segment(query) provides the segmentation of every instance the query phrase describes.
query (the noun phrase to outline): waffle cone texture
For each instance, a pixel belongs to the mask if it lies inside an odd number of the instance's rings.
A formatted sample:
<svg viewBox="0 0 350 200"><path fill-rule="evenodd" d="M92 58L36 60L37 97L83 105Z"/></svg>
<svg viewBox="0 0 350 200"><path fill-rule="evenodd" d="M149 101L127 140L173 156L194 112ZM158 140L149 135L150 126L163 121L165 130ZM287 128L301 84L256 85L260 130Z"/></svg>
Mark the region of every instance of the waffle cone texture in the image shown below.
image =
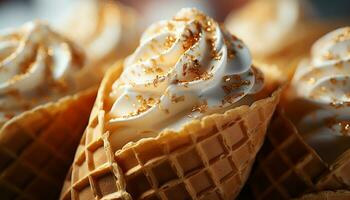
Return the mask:
<svg viewBox="0 0 350 200"><path fill-rule="evenodd" d="M55 102L48 103L25 112L13 118L5 123L0 130L0 199L4 200L19 199L57 199L65 176L74 157L74 153L83 133L88 121L89 114L93 105L96 94L96 88L91 88L74 95L65 97Z"/></svg>
<svg viewBox="0 0 350 200"><path fill-rule="evenodd" d="M333 164L329 165L325 162L321 158L314 149L305 142L292 122L284 115L283 111L278 110L274 116L267 132L267 137L263 146L257 157L257 167L253 171L250 183L254 196L258 199L287 199L300 197L302 194L326 190L350 189L350 149L346 151L335 160Z"/></svg>
<svg viewBox="0 0 350 200"><path fill-rule="evenodd" d="M194 120L183 126L181 130L177 132L167 130L160 132L156 138L145 138L133 143L129 143L121 149L112 151L110 137L111 132L106 123L106 112L107 104L103 101L109 93L112 84L119 76L122 70L122 66L117 66L108 71L101 84L88 126L77 150L75 158L62 190L61 199L66 200L110 199L127 200L132 199L155 200L160 199L164 200L201 199L215 200L232 199L237 195L244 184L249 174L257 152L263 143L267 126L279 100L279 92L274 93L271 97L258 101L250 106L242 106L228 111L224 114L214 114L199 120Z"/></svg>
<svg viewBox="0 0 350 200"><path fill-rule="evenodd" d="M324 191L316 193L308 194L305 195L300 198L296 199L297 200L346 200L350 199L350 191L344 190L339 190L335 191Z"/></svg>

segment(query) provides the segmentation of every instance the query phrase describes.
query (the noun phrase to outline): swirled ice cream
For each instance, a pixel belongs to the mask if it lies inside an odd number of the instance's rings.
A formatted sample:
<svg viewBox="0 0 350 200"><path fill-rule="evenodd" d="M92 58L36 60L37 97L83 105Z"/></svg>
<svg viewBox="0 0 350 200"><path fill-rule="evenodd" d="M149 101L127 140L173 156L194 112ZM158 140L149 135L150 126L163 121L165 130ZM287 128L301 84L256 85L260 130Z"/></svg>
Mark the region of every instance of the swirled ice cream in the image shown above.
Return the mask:
<svg viewBox="0 0 350 200"><path fill-rule="evenodd" d="M170 20L158 22L150 26L142 35L139 46L131 56L124 62L124 70L119 79L113 84L109 99L112 106L108 114L110 118L109 124L118 130L118 134L111 134L115 145L119 148L129 141L134 141L141 138L153 136L166 128L177 130L185 123L195 118L202 117L208 114L222 112L244 102L249 95L255 93L261 89L263 81L261 74L253 67L250 53L242 41L231 35L215 21L196 9L183 9Z"/></svg>
<svg viewBox="0 0 350 200"><path fill-rule="evenodd" d="M255 61L258 63L266 63L268 67L264 66L261 68L264 72L268 80L273 79L278 82L290 81L293 74L301 59L308 56L309 49L317 39L339 25L333 21L325 21L317 17L308 1L298 0L252 0L240 10L232 12L227 19L225 24L231 32L244 40L251 51Z"/></svg>
<svg viewBox="0 0 350 200"><path fill-rule="evenodd" d="M71 39L81 45L86 50L88 61L91 65L89 65L95 73L102 69L102 65L108 65L116 60L124 57L130 53L137 44L138 33L136 17L135 11L115 1L107 0L79 0L74 4L66 22L59 27L60 30Z"/></svg>
<svg viewBox="0 0 350 200"><path fill-rule="evenodd" d="M0 33L0 124L8 120L17 114L41 104L51 101L72 93L79 88L76 76L83 66L84 62L84 57L81 51L74 45L65 38L52 31L45 23L39 22L30 22L19 28L7 30Z"/></svg>
<svg viewBox="0 0 350 200"><path fill-rule="evenodd" d="M301 18L303 14L302 6L300 0L254 0L241 10L233 12L228 18L226 25L231 32L244 39L253 54L262 55L269 55L281 50L291 42L293 42L295 35L290 35L296 32Z"/></svg>
<svg viewBox="0 0 350 200"><path fill-rule="evenodd" d="M350 27L344 27L331 32L319 39L312 47L310 60L303 62L298 68L293 79L292 84L297 96L306 100L306 101L316 108L301 119L299 127L303 133L304 132L308 142L318 150L319 150L326 160L331 160L336 158L335 154L343 152L344 149L350 148L350 118ZM332 151L328 150L332 147Z"/></svg>

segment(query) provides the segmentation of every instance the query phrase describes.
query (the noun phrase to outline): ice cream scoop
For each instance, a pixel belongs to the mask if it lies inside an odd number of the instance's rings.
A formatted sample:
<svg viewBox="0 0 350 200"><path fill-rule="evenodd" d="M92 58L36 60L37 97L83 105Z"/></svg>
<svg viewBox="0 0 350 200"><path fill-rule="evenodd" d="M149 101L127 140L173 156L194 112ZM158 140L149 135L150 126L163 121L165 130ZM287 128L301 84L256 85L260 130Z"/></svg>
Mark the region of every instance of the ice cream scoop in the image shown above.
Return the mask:
<svg viewBox="0 0 350 200"><path fill-rule="evenodd" d="M301 58L308 56L309 49L314 42L320 37L338 25L333 21L331 22L322 20L315 15L312 8L307 1L299 0L253 0L248 3L242 9L232 11L225 23L228 29L233 33L244 40L251 51L255 60L263 63L267 63L270 69L263 69L267 77L277 74L275 71L281 71L282 76L277 75L280 81L290 80Z"/></svg>
<svg viewBox="0 0 350 200"><path fill-rule="evenodd" d="M344 27L335 30L322 37L313 45L310 57L299 64L290 86L286 91L286 96L270 125L265 143L257 160L257 166L252 174L250 183L255 197L259 199L285 199L298 198L304 194L326 190L335 190L348 189L350 185L350 143L349 130L350 126L349 107L349 96L350 88L348 83L349 75L349 61L350 27ZM315 199L322 198L316 195ZM333 198L337 200L337 195Z"/></svg>
<svg viewBox="0 0 350 200"><path fill-rule="evenodd" d="M52 31L48 25L42 22L30 22L17 29L11 29L1 32L0 37L0 114L0 121L6 121L19 113L32 108L36 106L76 92L79 88L79 84L76 78L78 74L84 66L84 54L78 47L63 37Z"/></svg>
<svg viewBox="0 0 350 200"><path fill-rule="evenodd" d="M27 23L20 27L0 31L0 158L1 162L0 173L0 199L57 199L62 182L72 160L77 146L86 126L96 95L97 87L93 85L81 85L81 78L90 79L81 75L85 65L85 56L81 49L73 43L50 28L48 24L38 21Z"/></svg>
<svg viewBox="0 0 350 200"><path fill-rule="evenodd" d="M115 1L109 0L78 0L71 5L65 20L61 24L57 25L57 29L63 34L84 48L87 55L87 66L85 70L87 75L90 76L90 80L88 84L92 82L97 83L101 80L105 71L108 67L119 59L122 59L131 53L137 45L139 35L138 18L137 14L133 9Z"/></svg>
<svg viewBox="0 0 350 200"><path fill-rule="evenodd" d="M177 130L182 124L191 120L195 117L202 117L208 114L221 111L238 104L246 97L259 91L262 87L263 82L261 74L252 65L250 53L242 41L231 35L216 22L199 11L192 9L183 9L171 20L155 23L146 30L141 38L140 44L133 54L128 57L124 64L124 71L119 78L113 85L113 89L110 94L110 101L113 105L109 113L111 126L121 127L117 136L129 141L137 140L141 137L159 132L166 127ZM123 144L122 139L117 139Z"/></svg>
<svg viewBox="0 0 350 200"><path fill-rule="evenodd" d="M350 57L349 53L350 43L350 27L344 27L331 32L322 37L313 45L310 59L305 61L298 67L292 82L292 86L296 92L297 98L302 98L315 107L310 113L306 113L306 116L302 117L299 126L300 132L305 132L307 140L320 154L325 160L332 161L344 151L350 147L350 119L349 115L350 97ZM332 147L332 151L328 150Z"/></svg>

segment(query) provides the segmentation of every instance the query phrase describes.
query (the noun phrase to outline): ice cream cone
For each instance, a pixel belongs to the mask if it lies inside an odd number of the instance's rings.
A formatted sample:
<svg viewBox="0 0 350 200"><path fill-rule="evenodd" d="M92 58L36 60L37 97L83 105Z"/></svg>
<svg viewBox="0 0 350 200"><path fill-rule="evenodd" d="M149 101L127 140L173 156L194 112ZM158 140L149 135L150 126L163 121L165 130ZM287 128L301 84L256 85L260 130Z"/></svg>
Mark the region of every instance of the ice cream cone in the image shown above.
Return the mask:
<svg viewBox="0 0 350 200"><path fill-rule="evenodd" d="M227 18L225 24L230 31L245 41L253 54L254 60L265 63L273 67L271 70L280 72L284 76L278 76L280 81L287 81L291 79L294 72L300 61L304 58L308 56L311 45L320 37L329 31L344 24L344 22L329 20L325 20L317 17L310 2L301 0L252 0L240 9L233 11Z"/></svg>
<svg viewBox="0 0 350 200"><path fill-rule="evenodd" d="M350 199L350 191L344 190L339 190L335 191L324 191L316 193L308 194L303 196L297 199L300 200L345 200Z"/></svg>
<svg viewBox="0 0 350 200"><path fill-rule="evenodd" d="M65 175L74 156L75 149L78 144L84 129L87 123L89 114L95 98L96 88L92 88L79 93L75 95L66 97L56 102L48 103L31 110L24 112L8 121L0 128L0 193L1 199L52 199L57 197Z"/></svg>
<svg viewBox="0 0 350 200"><path fill-rule="evenodd" d="M233 199L243 186L249 174L256 155L263 142L266 129L278 101L280 91L276 92L270 97L257 101L250 106L242 106L229 110L223 114L213 114L205 117L200 120L194 120L186 124L178 131L163 130L156 137L146 138L126 144L123 148L113 151L114 142L111 138L106 114L110 104L106 99L114 82L122 72L122 66L116 66L108 71L100 87L88 126L76 154L71 170L66 179L61 195L61 199L153 199Z"/></svg>
<svg viewBox="0 0 350 200"><path fill-rule="evenodd" d="M305 193L324 190L343 189L348 189L350 186L350 150L348 150L341 155L330 165L325 162L310 145L306 143L294 125L284 114L280 109L275 115L267 134L267 138L257 158L257 167L253 173L250 182L254 194L257 199L288 199L297 197Z"/></svg>
<svg viewBox="0 0 350 200"><path fill-rule="evenodd" d="M97 86L93 84L82 87L79 84L78 76L85 64L85 56L78 46L64 37L52 30L47 23L39 21L25 23L22 27L1 30L0 41L0 73L1 77L0 98L0 199L54 199L58 197L64 178L74 157L74 153L87 124L89 116L97 91Z"/></svg>

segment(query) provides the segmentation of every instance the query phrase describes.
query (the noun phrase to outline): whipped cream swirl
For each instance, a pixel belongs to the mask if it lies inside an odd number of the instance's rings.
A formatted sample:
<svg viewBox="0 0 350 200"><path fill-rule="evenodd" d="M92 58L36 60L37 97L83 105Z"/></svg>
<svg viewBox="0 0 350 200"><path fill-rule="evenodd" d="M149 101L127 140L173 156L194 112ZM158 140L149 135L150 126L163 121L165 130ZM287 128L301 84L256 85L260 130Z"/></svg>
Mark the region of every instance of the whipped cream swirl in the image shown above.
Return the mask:
<svg viewBox="0 0 350 200"><path fill-rule="evenodd" d="M240 10L233 12L228 18L226 25L231 32L237 34L237 36L243 39L254 55L260 56L273 54L281 50L294 41L298 34L301 19L304 12L304 4L299 0L253 0Z"/></svg>
<svg viewBox="0 0 350 200"><path fill-rule="evenodd" d="M302 132L306 132L307 141L317 149L325 159L331 161L336 158L339 154L350 147L350 137L343 136L350 136L350 43L350 27L344 27L331 32L322 37L313 46L311 52L311 57L309 61L304 61L298 68L293 79L293 88L296 90L297 96L304 98L316 107L313 112L306 115L300 123L299 127ZM330 153L329 148L333 148Z"/></svg>
<svg viewBox="0 0 350 200"><path fill-rule="evenodd" d="M350 27L344 27L331 32L318 40L312 47L310 61L305 61L300 65L295 74L293 82L298 87L295 87L298 94L307 98L323 106L330 107L330 108L341 107L347 108L346 104L350 102ZM345 109L336 109L342 111Z"/></svg>
<svg viewBox="0 0 350 200"><path fill-rule="evenodd" d="M12 29L1 32L0 37L0 122L5 121L24 111L46 102L53 100L71 93L78 88L78 84L75 79L75 75L79 72L83 65L84 57L81 51L75 46L63 37L53 32L45 23L39 22L30 22L17 29Z"/></svg>
<svg viewBox="0 0 350 200"><path fill-rule="evenodd" d="M63 32L63 33L83 47L87 53L87 57L94 67L97 63L107 63L115 61L117 59L122 58L129 54L137 44L137 40L138 32L136 24L136 15L134 10L114 1L108 0L79 0L74 5L64 24L58 28Z"/></svg>
<svg viewBox="0 0 350 200"><path fill-rule="evenodd" d="M255 93L261 89L263 82L262 74L253 67L249 51L241 41L221 27L212 19L195 9L183 9L171 20L158 22L150 26L141 37L140 45L136 50L124 63L124 71L118 80L113 84L110 96L113 105L109 113L111 126L119 127L117 135L123 135L122 126L127 136L114 139L122 146L124 142L136 140L142 137L152 136L165 128L177 129L195 117L201 117L207 114L224 111L242 102L240 100L250 94Z"/></svg>

